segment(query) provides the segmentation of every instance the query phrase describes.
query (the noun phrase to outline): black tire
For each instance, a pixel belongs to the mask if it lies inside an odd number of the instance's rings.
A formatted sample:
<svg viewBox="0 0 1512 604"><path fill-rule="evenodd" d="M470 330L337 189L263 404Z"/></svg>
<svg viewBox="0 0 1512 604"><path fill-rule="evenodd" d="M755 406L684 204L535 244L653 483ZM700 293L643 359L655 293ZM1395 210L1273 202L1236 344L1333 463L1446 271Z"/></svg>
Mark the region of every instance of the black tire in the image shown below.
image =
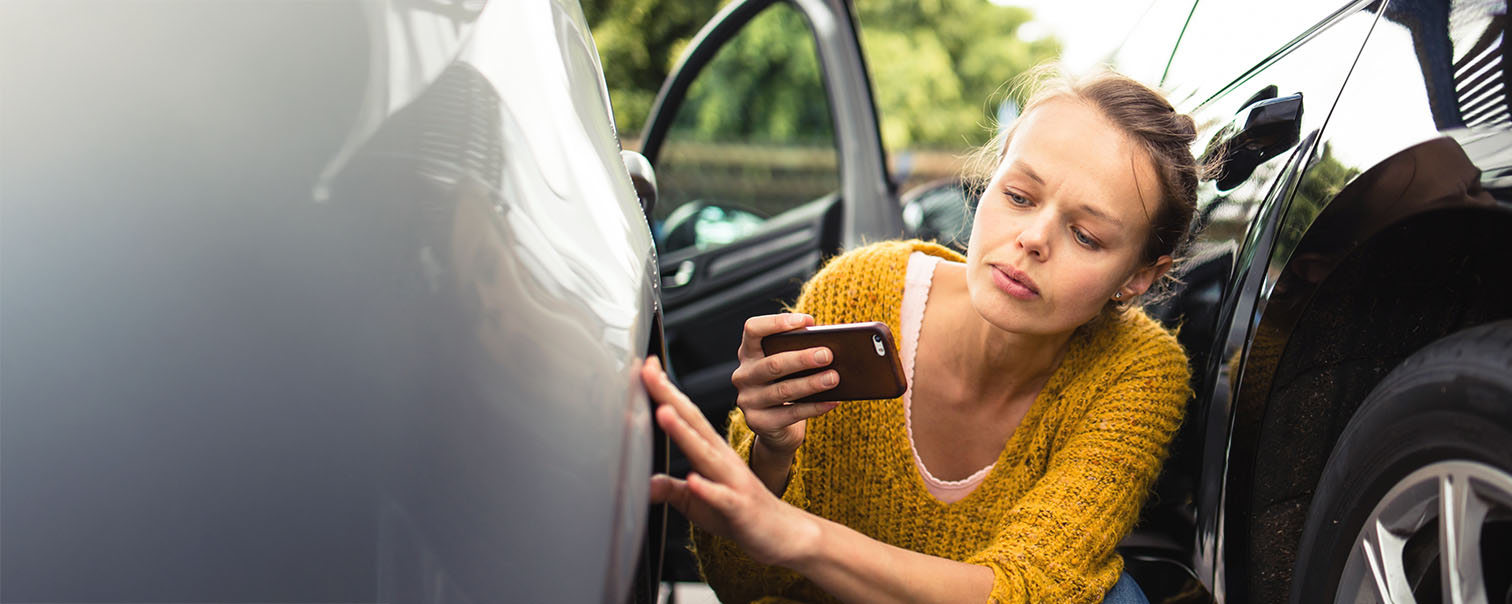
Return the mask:
<svg viewBox="0 0 1512 604"><path fill-rule="evenodd" d="M1433 496L1426 486L1410 490L1412 484L1428 485L1436 471L1468 468L1488 474L1496 485L1512 480L1512 321L1501 321L1458 332L1437 341L1409 357L1374 388L1345 429L1328 460L1309 509L1298 552L1291 594L1291 602L1334 602L1351 553L1361 565L1370 543L1359 541L1365 521L1397 514L1417 497ZM1512 601L1506 571L1512 568L1512 550L1506 518L1509 503L1498 494L1492 512L1476 539L1482 539L1481 569L1490 603ZM1426 601L1438 601L1438 568L1425 572L1426 565L1438 563L1437 518L1430 524L1409 530L1404 566L1416 569L1401 574ZM1357 577L1359 566L1351 566L1351 576ZM1393 504L1381 505L1388 494ZM1345 588L1353 592L1356 581Z"/></svg>

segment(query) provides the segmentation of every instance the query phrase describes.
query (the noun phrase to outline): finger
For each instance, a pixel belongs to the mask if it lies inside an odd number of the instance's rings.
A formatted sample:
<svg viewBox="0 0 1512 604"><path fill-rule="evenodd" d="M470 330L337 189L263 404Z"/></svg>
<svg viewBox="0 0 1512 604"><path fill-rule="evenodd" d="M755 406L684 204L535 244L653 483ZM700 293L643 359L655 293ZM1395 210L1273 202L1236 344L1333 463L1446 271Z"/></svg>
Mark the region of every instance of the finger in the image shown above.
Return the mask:
<svg viewBox="0 0 1512 604"><path fill-rule="evenodd" d="M764 357L754 362L743 363L732 375L732 382L738 387L750 387L771 383L797 372L826 366L833 361L833 352L825 347L815 347L802 350L783 352Z"/></svg>
<svg viewBox="0 0 1512 604"><path fill-rule="evenodd" d="M684 452L692 467L715 479L723 479L732 473L732 466L739 463L739 457L735 455L723 441L710 442L701 435L671 406L664 406L657 409L655 414L656 420L674 443Z"/></svg>
<svg viewBox="0 0 1512 604"><path fill-rule="evenodd" d="M705 477L695 472L688 473L687 487L693 496L726 514L736 511L742 503L742 499L736 491L728 486L717 481Z"/></svg>
<svg viewBox="0 0 1512 604"><path fill-rule="evenodd" d="M788 424L794 423L819 416L830 411L839 406L840 402L821 402L819 403L796 403L782 407L778 410L783 413Z"/></svg>
<svg viewBox="0 0 1512 604"><path fill-rule="evenodd" d="M742 340L737 356L742 360L760 358L763 354L761 347L761 339L766 336L790 330L813 325L814 321L812 316L800 313L783 313L771 315L762 315L749 318L745 323L742 335Z"/></svg>
<svg viewBox="0 0 1512 604"><path fill-rule="evenodd" d="M753 391L747 399L750 407L756 407L758 411L776 404L791 402L814 394L832 389L838 385L839 381L838 371L827 370L815 375L778 381ZM763 407L756 401L776 401Z"/></svg>
<svg viewBox="0 0 1512 604"><path fill-rule="evenodd" d="M668 503L683 513L686 503L689 492L686 482L664 474L657 474L652 476L650 483L650 500L651 504Z"/></svg>
<svg viewBox="0 0 1512 604"><path fill-rule="evenodd" d="M648 392L658 403L658 407L665 405L671 406L692 428L701 438L724 446L725 441L707 420L699 408L669 381L670 380L662 370L659 359L653 356L648 358L642 370L642 380Z"/></svg>

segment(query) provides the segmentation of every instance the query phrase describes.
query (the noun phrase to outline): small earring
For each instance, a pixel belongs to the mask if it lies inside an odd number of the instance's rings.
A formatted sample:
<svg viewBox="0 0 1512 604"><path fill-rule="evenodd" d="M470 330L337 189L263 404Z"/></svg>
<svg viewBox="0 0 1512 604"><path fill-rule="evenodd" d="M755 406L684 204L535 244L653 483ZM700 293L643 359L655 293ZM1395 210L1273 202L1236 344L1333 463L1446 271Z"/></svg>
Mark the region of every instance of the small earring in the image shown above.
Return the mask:
<svg viewBox="0 0 1512 604"><path fill-rule="evenodd" d="M1122 292L1116 292L1114 296L1115 301L1116 300L1121 300L1122 296Z"/></svg>

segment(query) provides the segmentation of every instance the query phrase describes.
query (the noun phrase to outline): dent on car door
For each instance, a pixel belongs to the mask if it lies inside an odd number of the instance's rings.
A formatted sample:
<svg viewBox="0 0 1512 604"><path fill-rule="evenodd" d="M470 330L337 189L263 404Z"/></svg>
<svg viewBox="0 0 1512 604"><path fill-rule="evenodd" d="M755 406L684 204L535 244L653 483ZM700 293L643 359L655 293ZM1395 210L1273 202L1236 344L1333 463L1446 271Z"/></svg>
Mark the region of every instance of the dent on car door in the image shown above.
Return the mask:
<svg viewBox="0 0 1512 604"><path fill-rule="evenodd" d="M1285 214L1307 192L1299 185L1304 174L1321 173L1338 163L1320 137L1345 80L1377 17L1368 2L1317 3L1309 0L1272 3L1259 12L1244 2L1199 2L1165 76L1179 110L1193 114L1198 126L1197 150L1208 160L1224 160L1224 169L1199 187L1193 242L1183 274L1183 290L1165 314L1183 319L1180 337L1192 358L1196 396L1186 432L1168 465L1168 475L1192 477L1195 521L1194 566L1199 578L1217 593L1273 601L1255 590L1255 577L1271 572L1259 550L1282 551L1288 546L1267 541L1264 527L1279 520L1281 511L1251 501L1251 485L1283 483L1288 464L1256 464L1253 442L1259 425L1246 425L1242 418L1259 418L1240 409L1261 408L1270 385L1264 372L1252 370L1257 358L1274 354L1263 334L1253 333L1253 317L1263 314L1274 276L1265 272ZM1336 186L1353 175L1335 171ZM1245 23L1245 35L1233 35L1238 22Z"/></svg>
<svg viewBox="0 0 1512 604"><path fill-rule="evenodd" d="M901 229L900 212L888 187L870 97L848 6L841 1L806 3L756 0L731 3L703 29L662 91L648 121L643 151L655 166L661 197L650 217L660 256L667 354L676 379L717 426L735 402L730 380L743 322L750 316L780 312L824 259L851 242L895 236Z"/></svg>

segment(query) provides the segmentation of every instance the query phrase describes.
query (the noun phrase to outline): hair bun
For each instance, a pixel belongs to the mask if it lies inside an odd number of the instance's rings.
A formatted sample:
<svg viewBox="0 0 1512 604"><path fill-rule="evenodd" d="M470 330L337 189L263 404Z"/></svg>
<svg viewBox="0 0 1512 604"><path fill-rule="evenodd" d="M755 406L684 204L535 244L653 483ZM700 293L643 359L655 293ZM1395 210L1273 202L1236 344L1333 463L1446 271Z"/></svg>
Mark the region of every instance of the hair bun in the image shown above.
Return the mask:
<svg viewBox="0 0 1512 604"><path fill-rule="evenodd" d="M1190 115L1184 114L1175 114L1175 126L1174 130L1176 134L1189 144L1196 139L1196 127L1194 119Z"/></svg>

